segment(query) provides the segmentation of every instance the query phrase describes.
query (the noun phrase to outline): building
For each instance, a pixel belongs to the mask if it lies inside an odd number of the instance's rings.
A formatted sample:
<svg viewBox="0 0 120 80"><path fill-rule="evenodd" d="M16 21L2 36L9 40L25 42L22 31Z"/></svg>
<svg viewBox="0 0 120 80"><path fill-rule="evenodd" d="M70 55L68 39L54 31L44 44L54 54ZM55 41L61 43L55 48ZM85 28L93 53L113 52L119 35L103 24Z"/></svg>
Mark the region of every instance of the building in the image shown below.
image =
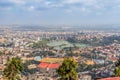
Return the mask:
<svg viewBox="0 0 120 80"><path fill-rule="evenodd" d="M106 78L98 79L99 80L120 80L120 77L108 77L110 78Z"/></svg>
<svg viewBox="0 0 120 80"><path fill-rule="evenodd" d="M56 71L60 66L60 64L58 63L49 63L41 62L38 66L38 67L40 71L40 73L47 74L46 76L51 76L51 77L56 75Z"/></svg>

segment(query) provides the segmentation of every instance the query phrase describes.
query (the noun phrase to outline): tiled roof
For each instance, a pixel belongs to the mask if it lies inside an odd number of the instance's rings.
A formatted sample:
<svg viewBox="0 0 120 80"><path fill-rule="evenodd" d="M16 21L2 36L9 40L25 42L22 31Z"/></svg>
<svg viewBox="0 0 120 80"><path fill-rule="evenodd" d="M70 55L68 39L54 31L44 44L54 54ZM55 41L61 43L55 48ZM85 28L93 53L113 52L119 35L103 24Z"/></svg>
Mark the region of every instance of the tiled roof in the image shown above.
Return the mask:
<svg viewBox="0 0 120 80"><path fill-rule="evenodd" d="M50 64L49 63L45 63L43 62L39 64L38 67L41 68L48 68L46 67Z"/></svg>
<svg viewBox="0 0 120 80"><path fill-rule="evenodd" d="M53 69L59 68L60 64L58 63L45 63L43 62L39 64L38 67L41 68L55 68Z"/></svg>
<svg viewBox="0 0 120 80"><path fill-rule="evenodd" d="M100 80L120 80L120 77L111 77L107 78L99 79Z"/></svg>
<svg viewBox="0 0 120 80"><path fill-rule="evenodd" d="M56 63L52 64L50 64L49 63L48 68L59 68L60 64Z"/></svg>

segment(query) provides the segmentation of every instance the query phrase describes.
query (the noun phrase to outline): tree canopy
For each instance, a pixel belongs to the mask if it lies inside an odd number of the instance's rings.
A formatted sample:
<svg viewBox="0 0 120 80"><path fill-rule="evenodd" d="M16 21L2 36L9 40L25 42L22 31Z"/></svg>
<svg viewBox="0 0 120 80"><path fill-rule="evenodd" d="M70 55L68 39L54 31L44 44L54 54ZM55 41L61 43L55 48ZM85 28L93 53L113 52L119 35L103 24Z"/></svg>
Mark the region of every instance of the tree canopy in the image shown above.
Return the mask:
<svg viewBox="0 0 120 80"><path fill-rule="evenodd" d="M77 78L77 74L76 70L77 66L77 62L72 58L65 58L62 64L57 71L58 75L61 77L60 80L76 80Z"/></svg>
<svg viewBox="0 0 120 80"><path fill-rule="evenodd" d="M22 72L23 68L22 60L19 58L12 58L12 59L8 61L5 68L3 74L4 72L4 77L8 79L9 80L18 80L20 77L20 73Z"/></svg>
<svg viewBox="0 0 120 80"><path fill-rule="evenodd" d="M115 65L116 67L114 71L116 77L120 77L120 58L116 63Z"/></svg>

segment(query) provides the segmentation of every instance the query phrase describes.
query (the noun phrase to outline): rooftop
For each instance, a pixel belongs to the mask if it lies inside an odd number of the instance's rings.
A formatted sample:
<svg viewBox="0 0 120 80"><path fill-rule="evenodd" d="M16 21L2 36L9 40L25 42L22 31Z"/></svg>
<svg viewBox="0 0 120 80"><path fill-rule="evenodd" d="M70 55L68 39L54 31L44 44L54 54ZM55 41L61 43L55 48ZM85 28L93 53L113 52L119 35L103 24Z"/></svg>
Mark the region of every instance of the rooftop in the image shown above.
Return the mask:
<svg viewBox="0 0 120 80"><path fill-rule="evenodd" d="M99 79L100 80L120 80L120 77L111 77L107 78Z"/></svg>
<svg viewBox="0 0 120 80"><path fill-rule="evenodd" d="M42 62L44 63L41 63L37 66L40 68L46 68L53 69L54 68L55 69L59 68L60 64L58 63L54 63L50 64L52 63L48 63Z"/></svg>
<svg viewBox="0 0 120 80"><path fill-rule="evenodd" d="M40 61L42 62L49 63L62 63L64 59L62 58L44 58Z"/></svg>

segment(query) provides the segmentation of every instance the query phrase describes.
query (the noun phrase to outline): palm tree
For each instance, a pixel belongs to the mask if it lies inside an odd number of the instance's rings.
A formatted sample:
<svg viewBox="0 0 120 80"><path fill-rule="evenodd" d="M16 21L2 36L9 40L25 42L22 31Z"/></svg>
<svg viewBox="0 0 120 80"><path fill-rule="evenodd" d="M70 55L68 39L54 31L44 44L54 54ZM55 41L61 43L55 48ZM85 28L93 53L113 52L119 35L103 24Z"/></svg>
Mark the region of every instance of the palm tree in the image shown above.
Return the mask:
<svg viewBox="0 0 120 80"><path fill-rule="evenodd" d="M4 73L4 77L8 79L9 80L16 80L20 79L20 75L23 70L23 66L22 61L20 58L16 57L17 58L13 58L7 62L6 66L3 73Z"/></svg>

